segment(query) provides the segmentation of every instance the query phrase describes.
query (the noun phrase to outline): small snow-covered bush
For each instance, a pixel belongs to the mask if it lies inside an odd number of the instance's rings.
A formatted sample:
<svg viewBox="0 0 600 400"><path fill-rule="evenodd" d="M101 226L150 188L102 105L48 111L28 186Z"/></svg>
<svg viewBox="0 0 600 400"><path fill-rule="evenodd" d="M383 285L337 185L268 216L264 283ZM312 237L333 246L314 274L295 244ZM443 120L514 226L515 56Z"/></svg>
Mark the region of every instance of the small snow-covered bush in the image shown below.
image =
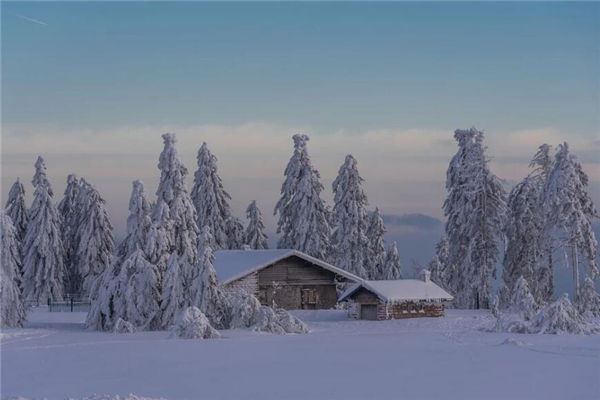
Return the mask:
<svg viewBox="0 0 600 400"><path fill-rule="evenodd" d="M173 328L173 336L180 338L191 339L206 339L219 338L220 336L219 332L211 326L207 317L196 307L187 307L179 317Z"/></svg>
<svg viewBox="0 0 600 400"><path fill-rule="evenodd" d="M309 332L308 326L298 318L294 316L290 313L282 309L278 309L276 312L279 324L282 326L286 333L292 333L303 334Z"/></svg>
<svg viewBox="0 0 600 400"><path fill-rule="evenodd" d="M534 315L531 319L527 320L521 312L510 312L502 313L497 317L495 325L490 331L514 333L545 334L589 334L600 333L600 327L596 326L581 315L566 294L557 300L547 305Z"/></svg>
<svg viewBox="0 0 600 400"><path fill-rule="evenodd" d="M135 326L131 323L122 319L123 318L119 318L115 324L113 331L115 333L134 333L136 329L135 330Z"/></svg>
<svg viewBox="0 0 600 400"><path fill-rule="evenodd" d="M565 293L561 298L543 308L531 321L530 333L538 333L561 334L567 333L576 334L584 334L599 333L598 329L584 319L570 301Z"/></svg>
<svg viewBox="0 0 600 400"><path fill-rule="evenodd" d="M595 287L594 282L590 277L586 277L583 284L578 298L577 305L578 311L585 317L592 318L596 317L600 317L600 294L596 291Z"/></svg>
<svg viewBox="0 0 600 400"><path fill-rule="evenodd" d="M231 313L230 311L231 319L229 325L230 329L239 328L248 328L254 324L254 317L258 312L261 306L259 300L254 296L244 291L237 291L230 295L229 298Z"/></svg>
<svg viewBox="0 0 600 400"><path fill-rule="evenodd" d="M308 327L300 320L285 310L281 309L274 310L270 307L266 306L262 306L257 298L251 294L244 291L238 291L229 294L229 298L231 321L230 319L229 328L250 328L255 331L260 332L265 332L277 334L296 333L308 333Z"/></svg>
<svg viewBox="0 0 600 400"><path fill-rule="evenodd" d="M261 306L257 313L254 316L254 322L251 327L253 331L260 332L265 332L277 334L285 334L286 332L284 328L280 325L276 314L273 309L267 306Z"/></svg>

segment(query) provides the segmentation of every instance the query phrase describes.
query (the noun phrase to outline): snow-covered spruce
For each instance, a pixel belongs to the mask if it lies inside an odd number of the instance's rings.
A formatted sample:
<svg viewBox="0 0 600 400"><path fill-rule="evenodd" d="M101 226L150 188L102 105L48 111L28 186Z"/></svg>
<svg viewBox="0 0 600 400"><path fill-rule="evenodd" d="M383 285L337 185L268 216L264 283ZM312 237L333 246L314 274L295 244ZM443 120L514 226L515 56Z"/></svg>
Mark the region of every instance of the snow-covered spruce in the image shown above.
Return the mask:
<svg viewBox="0 0 600 400"><path fill-rule="evenodd" d="M123 264L122 270L130 272L130 277L127 283L127 289L125 293L126 305L127 313L126 311L127 320L132 323L135 327L145 330L147 329L151 330L160 328L160 295L158 286L159 282L159 275L157 267L146 260L144 254L141 250L136 250L132 255L127 258Z"/></svg>
<svg viewBox="0 0 600 400"><path fill-rule="evenodd" d="M65 293L76 293L79 289L80 283L80 278L75 256L78 245L77 233L82 206L78 201L83 200L79 197L80 187L80 182L76 175L70 174L67 178L67 185L65 189L63 198L59 203L57 207L61 217L61 231L64 250L65 278Z"/></svg>
<svg viewBox="0 0 600 400"><path fill-rule="evenodd" d="M78 286L78 294L86 297L91 294L92 285L101 274L112 266L114 251L114 241L111 223L105 205L105 201L96 188L81 178L78 203L80 207L80 216L76 233L77 243L76 253L74 254L78 275L81 280Z"/></svg>
<svg viewBox="0 0 600 400"><path fill-rule="evenodd" d="M437 244L434 258L429 264L429 269L431 273L431 279L432 281L446 290L450 290L449 280L454 274L452 265L448 261L448 242L447 238L444 234Z"/></svg>
<svg viewBox="0 0 600 400"><path fill-rule="evenodd" d="M519 314L525 320L529 320L533 318L538 309L538 305L533 297L529 288L527 280L521 276L515 283L511 300L510 310Z"/></svg>
<svg viewBox="0 0 600 400"><path fill-rule="evenodd" d="M399 271L388 271L388 266L386 262L387 255L385 244L383 237L386 231L379 209L377 207L368 219L367 232L368 245L367 272L370 279L390 279L386 276L396 276Z"/></svg>
<svg viewBox="0 0 600 400"><path fill-rule="evenodd" d="M245 232L243 224L240 219L234 216L232 216L226 221L229 238L228 245L228 249L243 249L245 244Z"/></svg>
<svg viewBox="0 0 600 400"><path fill-rule="evenodd" d="M553 160L549 153L551 147L545 144L540 146L530 165L534 170L523 180L512 189L507 202L507 217L504 231L506 238L507 247L504 255L502 281L500 293L500 302L503 307L509 306L511 293L517 280L520 276L524 277L529 283L533 297L539 303L544 303L550 300L553 294L553 279L551 243L544 228L544 216L541 198L542 191L552 166Z"/></svg>
<svg viewBox="0 0 600 400"><path fill-rule="evenodd" d="M182 309L184 308L186 303L184 281L182 274L180 261L177 253L173 252L168 258L166 266L166 273L163 279L161 298L162 322L162 327L167 328L173 324Z"/></svg>
<svg viewBox="0 0 600 400"><path fill-rule="evenodd" d="M594 279L599 275L597 260L597 251L598 243L592 229L592 219L599 215L587 190L588 186L588 178L575 156L570 154L567 142L559 145L555 158L554 167L550 173L542 192L545 218L552 236L561 238L557 243L557 247L569 254L569 263L572 270L575 289L575 301L579 294L579 266L582 260L587 267L589 275Z"/></svg>
<svg viewBox="0 0 600 400"><path fill-rule="evenodd" d="M334 205L331 218L333 229L332 243L334 264L339 267L365 279L376 278L379 274L377 262L383 263L383 258L370 260L371 252L370 245L367 235L367 197L361 186L363 179L358 172L356 159L351 155L347 155L344 162L340 167L337 176L332 185L334 197Z"/></svg>
<svg viewBox="0 0 600 400"><path fill-rule="evenodd" d="M17 231L8 215L2 210L0 210L0 259L1 263L0 268L0 327L22 327L26 314L22 294L20 289L21 279L21 256L19 251Z"/></svg>
<svg viewBox="0 0 600 400"><path fill-rule="evenodd" d="M174 284L183 287L183 297L184 305L189 306L192 299L189 282L194 269L198 268L198 259L197 255L198 237L197 214L187 189L185 181L188 171L179 158L175 146L176 138L174 134L167 133L162 135L164 146L159 158L158 168L161 172L160 182L156 193L157 197L157 202L155 206L161 209L161 213L154 213L154 217L159 219L163 212L168 210L168 219L161 226L166 230L164 239L172 240L169 252L178 256L169 260L166 267L166 276L176 277L182 281ZM167 326L173 323L174 314L168 313L166 320L163 314L163 326ZM172 266L179 270L171 274L168 269ZM159 222L155 218L152 222ZM156 264L154 260L149 260ZM166 278L162 281L166 282Z"/></svg>
<svg viewBox="0 0 600 400"><path fill-rule="evenodd" d="M224 188L220 177L218 173L217 162L217 158L209 150L206 143L203 143L197 154L197 162L198 168L194 175L194 182L191 193L191 197L197 212L197 221L198 227L209 226L213 237L214 243L209 244L216 250L230 248L231 235L236 233L228 231L230 227L228 223L231 216L231 210L228 202L231 198Z"/></svg>
<svg viewBox="0 0 600 400"><path fill-rule="evenodd" d="M483 142L483 132L472 128L467 130L456 130L454 135L459 149L451 161L447 173L446 187L448 194L443 207L446 218L445 233L448 240L448 263L453 266L452 273L448 278L448 285L451 292L455 297L455 305L460 308L488 308L491 298L491 283L494 276L505 211L505 192L499 179L490 172Z"/></svg>
<svg viewBox="0 0 600 400"><path fill-rule="evenodd" d="M274 212L279 215L277 231L281 236L278 242L278 248L293 249L299 250L314 257L324 260L330 260L330 251L331 229L329 223L329 210L320 196L323 189L318 171L312 165L306 147L309 139L307 135L297 134L293 136L294 142L294 152L284 171L285 179L281 189L281 197L277 203Z"/></svg>
<svg viewBox="0 0 600 400"><path fill-rule="evenodd" d="M113 329L119 319L134 320L139 327L156 329L156 317L144 318L139 316L153 314L160 316L160 310L154 311L160 299L158 295L159 286L158 277L159 279L158 268L150 264L150 271L145 272L144 267L147 261L143 252L145 245L145 233L149 228L150 220L148 214L150 210L141 181L134 181L129 204L130 213L127 222L127 235L120 245L113 263L93 285L91 296L91 309L88 314L87 323L89 328L99 330L108 330ZM153 285L154 289L141 285L146 294L153 294L142 302L134 297L128 297L127 292L131 290L131 284L140 288L140 280L147 276L149 281L156 280ZM133 283L131 279L133 275L138 275ZM138 252L137 257L131 257Z"/></svg>
<svg viewBox="0 0 600 400"><path fill-rule="evenodd" d="M146 234L145 253L149 261L158 267L161 275L161 281L164 280L166 274L168 261L171 255L174 243L172 224L169 215L169 208L165 201L161 199L156 203L152 209L151 223Z"/></svg>
<svg viewBox="0 0 600 400"><path fill-rule="evenodd" d="M577 302L577 306L578 310L584 317L589 318L600 317L600 295L595 288L594 282L588 275L585 279L582 285Z"/></svg>
<svg viewBox="0 0 600 400"><path fill-rule="evenodd" d="M198 267L193 271L194 273L190 278L190 289L192 297L192 304L200 309L204 315L208 318L212 325L221 329L227 327L229 318L228 316L225 296L221 292L218 286L216 273L214 267L214 254L210 245L213 241L209 226L204 226L199 239L198 256Z"/></svg>
<svg viewBox="0 0 600 400"><path fill-rule="evenodd" d="M177 320L172 330L173 337L188 339L210 339L219 338L220 336L219 332L211 326L208 318L196 307L187 307L181 314Z"/></svg>
<svg viewBox="0 0 600 400"><path fill-rule="evenodd" d="M61 220L57 209L53 201L53 192L50 184L46 176L46 168L42 157L38 157L35 166L36 170L32 182L35 188L33 202L28 212L29 220L22 248L23 254L23 293L26 300L42 303L46 303L49 300L57 301L63 299L64 271L64 250L60 232Z"/></svg>
<svg viewBox="0 0 600 400"><path fill-rule="evenodd" d="M246 214L248 221L248 225L245 232L245 237L244 244L248 245L252 249L259 250L268 248L267 240L267 236L265 233L265 227L263 221L263 217L261 212L257 205L256 200L253 200L246 209Z"/></svg>
<svg viewBox="0 0 600 400"><path fill-rule="evenodd" d="M24 239L27 227L28 215L25 200L25 190L19 178L17 179L10 188L5 208L6 215L10 218L15 229L15 234L20 246Z"/></svg>
<svg viewBox="0 0 600 400"><path fill-rule="evenodd" d="M117 248L117 257L127 257L137 250L141 250L145 251L148 232L152 221L150 216L151 210L151 206L146 196L143 183L139 179L132 182L132 191L129 202L129 215L127 219L127 235Z"/></svg>
<svg viewBox="0 0 600 400"><path fill-rule="evenodd" d="M386 255L383 274L380 279L393 280L402 279L402 270L399 256L397 248L396 242L392 242L389 246L387 250Z"/></svg>

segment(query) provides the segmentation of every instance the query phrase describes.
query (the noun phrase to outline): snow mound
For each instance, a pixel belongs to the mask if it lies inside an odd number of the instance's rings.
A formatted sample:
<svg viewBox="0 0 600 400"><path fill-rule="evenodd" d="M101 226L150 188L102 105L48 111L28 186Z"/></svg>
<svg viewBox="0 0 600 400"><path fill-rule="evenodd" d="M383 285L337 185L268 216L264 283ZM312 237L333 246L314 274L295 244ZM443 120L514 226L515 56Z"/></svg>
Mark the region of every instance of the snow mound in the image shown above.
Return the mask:
<svg viewBox="0 0 600 400"><path fill-rule="evenodd" d="M79 398L69 398L69 400L167 400L164 398L153 398L138 396L134 394L130 394L122 397L118 395L114 396L110 395L99 395L95 394L89 397ZM6 400L29 400L28 398L22 397L11 397Z"/></svg>
<svg viewBox="0 0 600 400"><path fill-rule="evenodd" d="M510 338L506 338L502 343L501 341L500 345L506 345L519 346L519 347L528 345L528 344L522 341L512 338L508 337Z"/></svg>
<svg viewBox="0 0 600 400"><path fill-rule="evenodd" d="M134 333L135 331L135 326L131 323L122 319L123 318L119 318L115 324L113 331L115 333Z"/></svg>
<svg viewBox="0 0 600 400"><path fill-rule="evenodd" d="M188 307L180 316L173 329L173 336L178 338L191 339L208 339L219 338L220 336L219 332L211 326L207 317L196 307Z"/></svg>

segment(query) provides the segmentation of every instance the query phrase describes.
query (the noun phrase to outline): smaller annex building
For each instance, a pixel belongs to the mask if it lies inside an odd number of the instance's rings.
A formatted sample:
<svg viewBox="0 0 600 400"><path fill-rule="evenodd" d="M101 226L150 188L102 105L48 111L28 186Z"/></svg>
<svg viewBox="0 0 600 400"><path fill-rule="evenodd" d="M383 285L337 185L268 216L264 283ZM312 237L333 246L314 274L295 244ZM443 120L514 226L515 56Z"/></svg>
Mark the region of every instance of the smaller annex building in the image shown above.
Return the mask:
<svg viewBox="0 0 600 400"><path fill-rule="evenodd" d="M352 283L360 281L359 277L318 259L296 250L281 249L267 250L220 250L215 252L214 266L220 286L226 289L237 290L244 290L255 295L263 305L275 306L289 310L298 309L327 309L335 307L338 297L338 284L343 283Z"/></svg>
<svg viewBox="0 0 600 400"><path fill-rule="evenodd" d="M350 314L356 318L368 320L379 320L424 317L439 317L444 315L444 301L449 301L454 298L448 293L429 279L431 274L425 270L421 272L421 279L383 280L361 280L349 288L340 296L339 301L350 301L355 305Z"/></svg>

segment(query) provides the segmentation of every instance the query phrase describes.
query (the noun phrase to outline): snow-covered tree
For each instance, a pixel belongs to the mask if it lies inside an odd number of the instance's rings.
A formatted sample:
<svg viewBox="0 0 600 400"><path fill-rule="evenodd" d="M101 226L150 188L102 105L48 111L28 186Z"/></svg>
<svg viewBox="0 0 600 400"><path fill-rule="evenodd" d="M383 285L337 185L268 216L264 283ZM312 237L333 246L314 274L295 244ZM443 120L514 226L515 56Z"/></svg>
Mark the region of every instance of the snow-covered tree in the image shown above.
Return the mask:
<svg viewBox="0 0 600 400"><path fill-rule="evenodd" d="M174 247L174 242L172 224L169 215L169 208L165 201L161 199L154 206L152 210L152 221L146 236L145 253L149 262L157 266L160 272L161 280L165 276L167 268L167 264Z"/></svg>
<svg viewBox="0 0 600 400"><path fill-rule="evenodd" d="M458 151L451 161L447 173L446 187L448 195L443 207L446 218L445 233L448 240L448 264L454 266L447 284L455 298L456 306L462 308L488 308L491 298L491 282L495 274L495 267L498 256L498 249L505 210L505 193L502 185L498 178L490 172L483 142L483 132L473 128L466 130L456 130L454 135L458 145Z"/></svg>
<svg viewBox="0 0 600 400"><path fill-rule="evenodd" d="M117 329L116 323L120 320L133 324L144 329L157 329L160 308L154 313L154 317L143 319L143 315L150 316L154 303L159 307L159 277L158 268L153 264L148 263L144 252L146 243L145 235L149 228L150 220L148 213L150 208L144 192L143 185L140 181L134 181L129 204L130 213L127 222L127 235L120 245L113 263L93 285L90 296L91 300L91 310L88 314L87 323L88 327L97 330L108 330ZM148 304L139 301L141 300L128 293L132 291L144 291L144 296L152 292L153 296L147 298ZM149 288L150 282L154 281L152 285L154 289ZM150 271L144 271L147 266ZM135 274L136 278L131 280Z"/></svg>
<svg viewBox="0 0 600 400"><path fill-rule="evenodd" d="M29 220L22 248L23 254L23 292L26 300L45 303L49 300L62 300L64 280L64 250L61 238L61 219L53 199L53 192L50 184L46 176L46 168L42 157L38 157L35 166L36 170L32 182L35 188L33 202L28 212Z"/></svg>
<svg viewBox="0 0 600 400"><path fill-rule="evenodd" d="M162 328L167 328L174 324L181 311L186 306L186 291L184 283L184 278L181 269L180 257L174 251L167 260L166 269L166 273L163 279L161 299L162 323Z"/></svg>
<svg viewBox="0 0 600 400"><path fill-rule="evenodd" d="M24 239L27 227L28 217L25 199L25 190L19 178L13 184L10 189L5 209L6 214L11 220L15 229L16 237L20 247L22 242Z"/></svg>
<svg viewBox="0 0 600 400"><path fill-rule="evenodd" d="M390 244L386 253L385 261L384 265L383 274L379 279L392 280L402 279L402 273L400 260L397 248L396 242L392 242L394 243Z"/></svg>
<svg viewBox="0 0 600 400"><path fill-rule="evenodd" d="M127 221L127 234L125 238L119 245L117 253L117 257L128 257L137 250L145 251L148 232L152 221L150 214L151 212L151 206L146 196L143 183L139 180L135 180L132 184L132 191L129 202L129 215Z"/></svg>
<svg viewBox="0 0 600 400"><path fill-rule="evenodd" d="M236 217L232 216L226 222L229 237L228 246L229 249L242 249L245 244L245 234L244 227L240 219Z"/></svg>
<svg viewBox="0 0 600 400"><path fill-rule="evenodd" d="M245 244L251 247L249 248L259 250L268 248L267 240L267 236L264 231L265 229L261 212L257 205L256 200L253 200L247 208L246 213L248 224L245 234Z"/></svg>
<svg viewBox="0 0 600 400"><path fill-rule="evenodd" d="M10 217L2 210L0 210L0 286L0 327L22 327L25 317L25 308L22 294L20 289L21 279L21 257L19 249L17 229L13 225Z"/></svg>
<svg viewBox="0 0 600 400"><path fill-rule="evenodd" d="M569 263L572 270L575 289L575 302L579 293L579 266L582 258L587 267L589 275L595 280L599 273L597 263L597 250L598 244L591 226L592 219L599 216L588 192L588 178L575 156L570 154L568 143L559 144L555 159L554 166L543 189L543 203L546 221L553 236L558 237L558 247L571 254Z"/></svg>
<svg viewBox="0 0 600 400"><path fill-rule="evenodd" d="M329 210L320 196L323 189L318 171L312 165L306 147L309 137L302 134L297 134L293 136L294 142L294 152L284 172L285 180L281 189L281 197L275 208L275 214L279 214L277 233L282 233L278 243L278 248L286 248L295 249L320 259L329 260L330 251L331 229L329 223Z"/></svg>
<svg viewBox="0 0 600 400"><path fill-rule="evenodd" d="M538 309L538 305L531 293L528 283L525 278L521 276L517 280L514 286L512 295L510 308L521 315L526 320L530 320L534 316Z"/></svg>
<svg viewBox="0 0 600 400"><path fill-rule="evenodd" d="M112 265L114 253L114 241L111 223L105 205L105 201L96 188L81 178L78 203L80 207L80 216L76 233L77 247L74 256L80 281L79 293L83 296L89 296L94 282L102 273Z"/></svg>
<svg viewBox="0 0 600 400"><path fill-rule="evenodd" d="M198 268L194 269L194 274L191 278L191 284L190 293L192 297L189 303L194 306L198 307L208 318L213 326L222 327L226 325L226 317L223 304L225 300L223 295L218 287L217 276L214 267L214 254L210 245L213 241L209 226L204 226L199 238L198 259L199 257Z"/></svg>
<svg viewBox="0 0 600 400"><path fill-rule="evenodd" d="M397 265L394 265L395 261L391 260L392 264L388 265L387 260L388 255L392 255L387 253L383 236L386 230L379 210L377 207L368 219L366 236L368 241L368 248L366 264L367 266L367 272L369 279L389 279L385 276L399 276L400 270L389 271L387 267L399 268L399 259ZM396 253L397 256L397 248Z"/></svg>
<svg viewBox="0 0 600 400"><path fill-rule="evenodd" d="M431 273L431 279L432 281L446 290L450 290L450 285L449 283L450 277L454 275L453 266L448 261L448 240L444 234L438 243L437 242L435 256L429 264L429 269Z"/></svg>
<svg viewBox="0 0 600 400"><path fill-rule="evenodd" d="M509 196L507 204L507 217L505 226L506 244L506 249L503 262L503 279L500 294L500 301L503 306L507 306L516 281L521 275L530 285L532 294L537 303L546 303L552 296L553 290L552 252L548 247L549 242L545 239L543 207L541 205L541 194L551 168L552 158L549 154L550 146L542 144L539 148L530 165L534 170L522 181L514 187Z"/></svg>
<svg viewBox="0 0 600 400"><path fill-rule="evenodd" d="M577 306L578 309L581 314L586 317L600 317L600 294L596 290L593 280L589 276L585 278L580 291Z"/></svg>
<svg viewBox="0 0 600 400"><path fill-rule="evenodd" d="M229 236L235 235L235 232L229 232L228 229L233 227L229 220L231 217L231 210L228 202L231 198L224 188L220 177L218 173L217 162L217 158L209 150L206 143L203 143L198 152L197 157L197 162L198 168L194 175L194 183L191 194L193 202L197 211L197 222L200 229L205 226L209 226L213 236L214 241L211 245L215 250L230 248L231 241L236 239Z"/></svg>
<svg viewBox="0 0 600 400"><path fill-rule="evenodd" d="M185 181L188 171L179 158L175 146L176 138L174 134L167 133L163 135L164 148L160 155L158 167L161 172L160 182L156 194L158 198L155 207L161 207L164 211L168 209L169 215L166 236L173 241L171 250L176 253L179 267L179 276L185 284L189 281L193 269L197 267L197 257L198 231L196 210L189 195ZM167 269L176 263L170 261L167 265ZM155 218L161 213L154 213ZM164 207L161 202L165 203L168 208ZM189 286L184 289L189 291ZM186 299L190 298L189 293Z"/></svg>
<svg viewBox="0 0 600 400"><path fill-rule="evenodd" d="M145 329L158 329L160 326L160 295L158 286L159 274L157 267L147 261L142 250L137 249L123 263L122 269L126 271L131 271L131 275L127 283L127 289L125 293L127 316L126 320L138 328Z"/></svg>
<svg viewBox="0 0 600 400"><path fill-rule="evenodd" d="M67 185L64 192L64 197L59 203L57 208L61 216L62 223L61 228L62 238L64 250L65 278L65 292L74 294L78 291L80 284L80 280L78 268L75 258L75 254L78 246L77 240L77 233L82 205L78 202L83 199L79 196L80 188L80 182L76 175L70 174L67 178Z"/></svg>
<svg viewBox="0 0 600 400"><path fill-rule="evenodd" d="M358 171L356 159L351 155L347 155L344 162L339 169L338 175L333 183L334 205L331 219L333 227L333 243L334 265L366 279L377 277L380 272L376 269L370 271L370 267L377 268L376 262L381 260L373 260L370 264L369 259L371 252L370 244L367 235L367 214L366 207L368 203L366 194L361 187L363 180Z"/></svg>

